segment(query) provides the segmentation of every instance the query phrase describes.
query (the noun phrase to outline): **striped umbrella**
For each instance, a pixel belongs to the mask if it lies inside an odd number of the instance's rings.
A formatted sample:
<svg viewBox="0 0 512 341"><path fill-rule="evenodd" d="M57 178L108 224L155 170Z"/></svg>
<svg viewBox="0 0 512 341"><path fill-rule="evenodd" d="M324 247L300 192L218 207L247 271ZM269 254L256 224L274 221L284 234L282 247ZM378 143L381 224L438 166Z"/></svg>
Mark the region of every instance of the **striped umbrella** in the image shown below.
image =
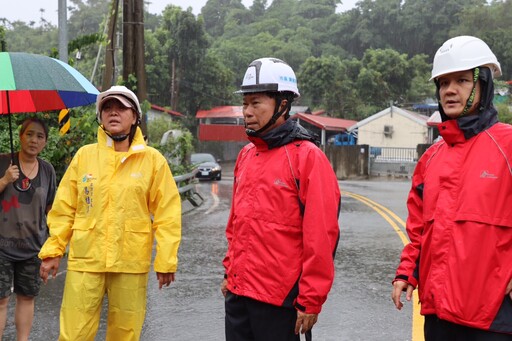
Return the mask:
<svg viewBox="0 0 512 341"><path fill-rule="evenodd" d="M19 52L0 52L0 114L21 113L45 111L76 107L95 103L98 91L82 74L67 64L59 60L45 56Z"/></svg>
<svg viewBox="0 0 512 341"><path fill-rule="evenodd" d="M86 105L94 103L99 92L82 74L64 62L47 56L18 52L0 52L0 115L8 115L9 120L11 157L14 161L14 152L11 121L11 113L24 113L56 110Z"/></svg>

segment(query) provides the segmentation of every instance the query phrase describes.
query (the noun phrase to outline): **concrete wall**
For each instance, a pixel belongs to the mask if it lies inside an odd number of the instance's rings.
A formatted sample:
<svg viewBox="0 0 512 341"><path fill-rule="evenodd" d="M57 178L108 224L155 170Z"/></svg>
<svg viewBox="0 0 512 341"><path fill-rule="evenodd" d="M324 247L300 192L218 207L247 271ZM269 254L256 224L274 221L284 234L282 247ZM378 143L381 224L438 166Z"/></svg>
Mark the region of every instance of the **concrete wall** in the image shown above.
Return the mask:
<svg viewBox="0 0 512 341"><path fill-rule="evenodd" d="M400 178L411 178L417 163L415 162L402 161L380 162L372 157L370 160L370 177L374 178L377 177Z"/></svg>
<svg viewBox="0 0 512 341"><path fill-rule="evenodd" d="M349 179L365 179L369 178L369 145L339 146L330 145L325 147L325 153L330 161L338 179L342 180Z"/></svg>

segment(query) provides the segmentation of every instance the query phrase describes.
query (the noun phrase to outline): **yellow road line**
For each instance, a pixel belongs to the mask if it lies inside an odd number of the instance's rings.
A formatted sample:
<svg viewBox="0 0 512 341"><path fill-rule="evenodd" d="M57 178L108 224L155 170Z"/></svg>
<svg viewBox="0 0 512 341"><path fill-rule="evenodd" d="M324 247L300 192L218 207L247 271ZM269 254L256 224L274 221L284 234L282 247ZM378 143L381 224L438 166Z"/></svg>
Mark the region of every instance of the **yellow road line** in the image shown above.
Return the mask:
<svg viewBox="0 0 512 341"><path fill-rule="evenodd" d="M342 191L343 194L353 198L363 203L373 209L387 221L399 236L404 246L410 242L403 231L398 225L399 223L405 230L405 222L391 210L368 198L358 194L350 192ZM424 341L423 327L424 323L424 318L420 313L420 308L417 290L413 291L412 309L413 307L412 335L412 341Z"/></svg>

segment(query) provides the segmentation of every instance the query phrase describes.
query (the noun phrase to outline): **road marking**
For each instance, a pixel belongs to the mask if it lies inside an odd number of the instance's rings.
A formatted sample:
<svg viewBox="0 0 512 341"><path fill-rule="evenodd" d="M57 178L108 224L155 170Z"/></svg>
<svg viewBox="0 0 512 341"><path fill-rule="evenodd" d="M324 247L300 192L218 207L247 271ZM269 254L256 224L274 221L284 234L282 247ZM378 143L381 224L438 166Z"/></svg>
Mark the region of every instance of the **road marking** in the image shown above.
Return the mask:
<svg viewBox="0 0 512 341"><path fill-rule="evenodd" d="M213 199L213 203L208 209L205 213L205 214L209 214L212 212L218 207L220 200L217 194L218 194L218 184L216 183L212 183L211 187L211 191L210 194L211 194Z"/></svg>
<svg viewBox="0 0 512 341"><path fill-rule="evenodd" d="M365 204L374 210L388 222L399 236L404 246L410 242L401 228L405 229L405 222L392 211L378 203L368 198L358 194L350 192L342 191L343 194L353 198ZM417 290L414 290L412 302L413 313L412 330L412 341L424 341L423 327L424 323L424 318L420 313L420 308Z"/></svg>

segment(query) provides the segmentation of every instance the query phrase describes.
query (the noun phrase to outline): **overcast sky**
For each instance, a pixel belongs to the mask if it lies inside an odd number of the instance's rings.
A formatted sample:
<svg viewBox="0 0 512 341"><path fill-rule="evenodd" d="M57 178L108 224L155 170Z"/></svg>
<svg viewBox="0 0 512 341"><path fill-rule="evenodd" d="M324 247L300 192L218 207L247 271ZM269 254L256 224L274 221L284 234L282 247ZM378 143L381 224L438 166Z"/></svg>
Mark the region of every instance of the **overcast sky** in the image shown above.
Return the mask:
<svg viewBox="0 0 512 341"><path fill-rule="evenodd" d="M11 21L20 20L26 22L34 21L38 23L41 17L40 9L44 9L43 17L57 26L58 20L58 0L1 0L0 14L0 18L5 18ZM178 5L184 9L191 7L194 14L200 13L201 9L208 0L148 0L149 4L148 11L151 13L161 13L168 4ZM343 0L344 5L339 9L343 11L352 8L358 0ZM252 0L241 0L247 8L252 4ZM71 1L68 1L68 5L71 5ZM268 3L272 2L269 0Z"/></svg>

